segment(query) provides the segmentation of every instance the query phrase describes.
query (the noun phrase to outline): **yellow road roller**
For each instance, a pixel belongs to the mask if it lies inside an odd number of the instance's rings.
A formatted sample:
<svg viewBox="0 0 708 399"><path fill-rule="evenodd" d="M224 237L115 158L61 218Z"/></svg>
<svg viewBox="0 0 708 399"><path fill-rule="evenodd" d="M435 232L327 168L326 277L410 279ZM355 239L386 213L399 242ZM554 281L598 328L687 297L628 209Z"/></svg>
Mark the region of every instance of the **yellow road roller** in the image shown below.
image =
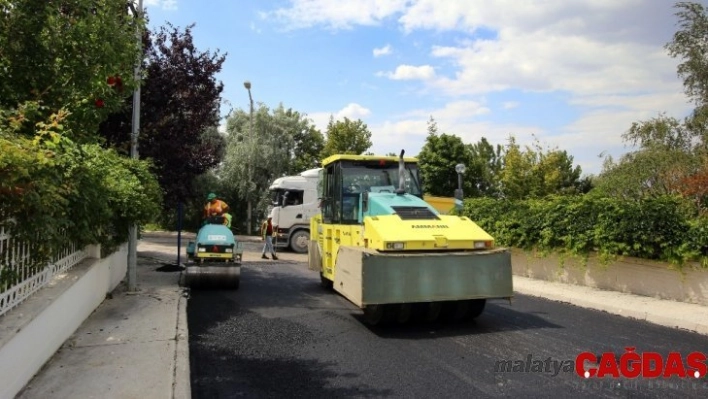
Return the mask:
<svg viewBox="0 0 708 399"><path fill-rule="evenodd" d="M411 320L430 321L441 319L462 321L473 319L482 313L488 299L511 299L513 295L511 256L509 249L495 247L495 239L467 217L442 214L435 207L424 200L417 159L408 157L401 151L400 156L334 155L323 160L319 178L320 213L311 219L308 249L308 268L319 272L322 285L335 290L363 310L365 321L372 325L387 323L405 323Z"/></svg>

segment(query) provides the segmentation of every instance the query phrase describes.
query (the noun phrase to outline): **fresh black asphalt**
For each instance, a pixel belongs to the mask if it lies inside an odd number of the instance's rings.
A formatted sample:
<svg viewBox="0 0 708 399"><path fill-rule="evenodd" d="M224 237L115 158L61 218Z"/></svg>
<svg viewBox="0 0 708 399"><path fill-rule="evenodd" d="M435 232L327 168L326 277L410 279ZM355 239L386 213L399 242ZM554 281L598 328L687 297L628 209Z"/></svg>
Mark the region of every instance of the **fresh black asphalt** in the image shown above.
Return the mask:
<svg viewBox="0 0 708 399"><path fill-rule="evenodd" d="M637 352L658 352L665 355L676 350L685 355L694 351L708 352L708 338L694 333L672 329L561 303L520 295L510 304L506 301L491 301L478 320L464 324L436 324L397 326L371 328L363 323L360 310L338 294L320 287L318 274L308 270L304 262L247 262L242 267L241 287L236 291L191 291L188 305L192 398L338 398L363 397L422 398L535 397L647 397L654 398L684 397L708 398L708 379L582 379L573 372L534 371L508 372L496 370L498 361L546 360L569 361L582 352L623 354L626 347L635 347Z"/></svg>

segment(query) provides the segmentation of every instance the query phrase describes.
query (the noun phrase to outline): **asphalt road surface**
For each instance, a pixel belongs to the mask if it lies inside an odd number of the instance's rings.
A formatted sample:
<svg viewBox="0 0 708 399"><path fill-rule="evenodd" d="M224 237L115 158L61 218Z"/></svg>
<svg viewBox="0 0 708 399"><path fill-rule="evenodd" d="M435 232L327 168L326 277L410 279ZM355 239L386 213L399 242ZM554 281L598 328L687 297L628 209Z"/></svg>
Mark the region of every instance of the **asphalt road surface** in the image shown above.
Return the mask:
<svg viewBox="0 0 708 399"><path fill-rule="evenodd" d="M318 274L308 270L302 255L284 254L279 261L245 262L242 268L241 287L236 291L191 291L188 306L192 397L197 398L336 398L359 397L434 398L517 397L708 397L708 379L645 379L581 378L573 371L553 371L553 364L566 365L582 352L624 354L626 347L635 347L636 353L657 352L664 356L675 351L686 355L697 350L708 354L708 339L700 335L527 296L517 296L511 305L506 301L490 301L484 313L476 321L460 324L443 323L372 328L363 323L361 311L338 294L320 287ZM523 370L500 370L499 361L511 361ZM534 361L545 362L542 370L524 366Z"/></svg>

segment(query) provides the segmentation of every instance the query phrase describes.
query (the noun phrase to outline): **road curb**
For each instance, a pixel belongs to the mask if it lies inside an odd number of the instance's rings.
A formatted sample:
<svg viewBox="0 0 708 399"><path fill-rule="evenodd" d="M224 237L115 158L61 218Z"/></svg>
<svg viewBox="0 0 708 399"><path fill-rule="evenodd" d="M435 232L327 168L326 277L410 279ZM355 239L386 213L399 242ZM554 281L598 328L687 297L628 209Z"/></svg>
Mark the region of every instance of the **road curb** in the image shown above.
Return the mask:
<svg viewBox="0 0 708 399"><path fill-rule="evenodd" d="M570 304L584 308L597 310L624 317L640 320L667 327L685 330L708 336L708 317L701 317L695 310L708 314L708 308L699 305L677 302L671 303L676 310L670 313L657 310L655 304L661 303L665 304L670 301L647 297L642 297L634 295L611 291L605 291L586 287L570 286L566 284L531 279L514 276L514 291L520 294L532 296Z"/></svg>
<svg viewBox="0 0 708 399"><path fill-rule="evenodd" d="M175 338L175 362L172 398L177 399L191 399L191 380L189 355L189 337L187 319L187 299L184 294L180 294L178 301L178 319Z"/></svg>

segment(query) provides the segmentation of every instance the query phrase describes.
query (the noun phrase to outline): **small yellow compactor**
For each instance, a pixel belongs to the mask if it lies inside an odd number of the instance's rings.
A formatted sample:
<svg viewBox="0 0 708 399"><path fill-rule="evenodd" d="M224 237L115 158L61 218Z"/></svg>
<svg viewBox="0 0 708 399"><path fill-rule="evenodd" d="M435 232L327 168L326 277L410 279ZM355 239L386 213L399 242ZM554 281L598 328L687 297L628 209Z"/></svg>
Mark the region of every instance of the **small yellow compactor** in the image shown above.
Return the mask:
<svg viewBox="0 0 708 399"><path fill-rule="evenodd" d="M309 269L318 271L323 285L334 289L363 310L367 322L374 325L390 321L404 323L412 319L430 321L440 318L459 320L475 318L483 312L487 299L501 298L510 300L513 295L511 256L508 249L495 247L493 238L466 216L443 215L423 198L416 158L405 158L402 150L400 157L351 155L334 155L324 160L319 181L321 212L310 220L310 239L308 249Z"/></svg>

